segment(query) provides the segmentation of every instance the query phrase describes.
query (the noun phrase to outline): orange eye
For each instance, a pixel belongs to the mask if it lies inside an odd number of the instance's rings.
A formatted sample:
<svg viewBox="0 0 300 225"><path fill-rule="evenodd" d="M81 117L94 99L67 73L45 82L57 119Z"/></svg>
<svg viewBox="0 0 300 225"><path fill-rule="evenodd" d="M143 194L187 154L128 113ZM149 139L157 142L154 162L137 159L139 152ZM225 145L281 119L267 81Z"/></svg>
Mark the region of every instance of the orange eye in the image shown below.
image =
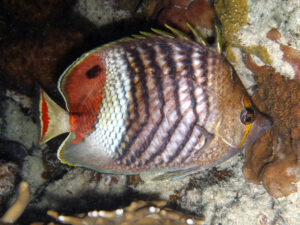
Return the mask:
<svg viewBox="0 0 300 225"><path fill-rule="evenodd" d="M248 125L254 122L255 118L254 110L251 108L244 108L246 109L242 111L240 117L241 122L246 125Z"/></svg>

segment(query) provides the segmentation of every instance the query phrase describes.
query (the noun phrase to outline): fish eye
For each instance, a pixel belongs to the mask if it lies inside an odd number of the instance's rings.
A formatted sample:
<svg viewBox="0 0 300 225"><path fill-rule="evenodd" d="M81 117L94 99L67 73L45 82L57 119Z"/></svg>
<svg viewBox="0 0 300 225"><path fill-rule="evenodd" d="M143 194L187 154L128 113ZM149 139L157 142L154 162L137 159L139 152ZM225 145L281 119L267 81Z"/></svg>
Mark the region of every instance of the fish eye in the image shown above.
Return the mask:
<svg viewBox="0 0 300 225"><path fill-rule="evenodd" d="M254 110L251 108L245 108L241 113L240 118L241 122L246 125L248 125L254 122L255 118Z"/></svg>

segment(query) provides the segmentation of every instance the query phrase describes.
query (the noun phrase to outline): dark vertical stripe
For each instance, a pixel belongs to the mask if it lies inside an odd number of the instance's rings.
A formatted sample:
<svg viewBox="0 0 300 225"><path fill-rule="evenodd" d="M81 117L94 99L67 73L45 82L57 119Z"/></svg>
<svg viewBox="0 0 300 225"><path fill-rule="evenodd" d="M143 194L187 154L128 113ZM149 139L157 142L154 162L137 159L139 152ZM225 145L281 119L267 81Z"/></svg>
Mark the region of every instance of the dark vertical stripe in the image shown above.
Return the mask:
<svg viewBox="0 0 300 225"><path fill-rule="evenodd" d="M142 86L142 91L145 107L145 112L146 114L145 121L142 122L139 129L135 132L133 136L131 136L129 141L128 142L124 141L128 131L133 123L133 122L134 121L130 120L122 139L121 143L125 143L125 147L122 150L122 152L120 156L119 154L118 160L122 160L125 156L127 156L132 145L149 120L150 116L149 107L149 102L148 89L146 84L146 80L145 69L139 53L137 50L126 47L125 48L124 47L125 51L126 52L132 57L134 62L139 70L139 73L136 73L129 63L127 56L125 56L126 61L130 72L129 76L131 85L131 89L130 91L133 97L133 100L136 119L140 118L139 117L138 108L138 104L142 104L137 102L136 91L136 87L134 83L134 75L138 76ZM128 114L131 112L127 112Z"/></svg>
<svg viewBox="0 0 300 225"><path fill-rule="evenodd" d="M205 81L201 83L201 87L203 90L204 102L205 100L207 112L204 122L202 123L205 124L208 117L207 115L209 114L208 109L209 111L209 104L207 94L206 96L205 91L207 88L207 79L208 81L207 72L208 74L207 65L208 67L207 62L208 59L207 54L208 52L205 50L201 52L197 52L200 54L201 58L200 57L201 63L201 65L200 65L202 73L201 76L205 78ZM185 157L181 158L181 162L184 163L194 150L196 150L195 147L198 143L197 141L188 151ZM200 139L203 134L202 135L201 131L197 138L198 138L199 141ZM206 139L205 141L207 141Z"/></svg>
<svg viewBox="0 0 300 225"><path fill-rule="evenodd" d="M191 152L192 152L197 149L195 149L195 148L203 134L200 132L201 133L197 136L198 140L198 141L194 142L196 143L194 144L193 145L186 155L186 156L181 158L181 163L183 163L191 156ZM207 141L207 140L208 139L204 140Z"/></svg>
<svg viewBox="0 0 300 225"><path fill-rule="evenodd" d="M163 54L167 64L167 66L170 70L169 74L168 75L173 81L172 86L173 84L173 93L175 101L175 107L177 119L176 120L172 127L168 129L167 134L167 136L163 139L163 143L161 145L154 154L152 154L150 158L147 160L147 164L148 163L152 161L157 157L161 155L166 149L166 147L170 141L170 140L177 128L179 124L182 119L182 115L180 107L178 89L179 91L178 82L178 78L176 75L177 71L176 70L176 63L173 58L174 53L172 49L167 42L163 42L159 44L159 47L162 53Z"/></svg>
<svg viewBox="0 0 300 225"><path fill-rule="evenodd" d="M193 70L191 55L193 51L193 46L190 46L190 44L186 44L183 46L186 56L183 62L185 66L185 70L187 71L187 76L188 80L187 80L190 92L189 94L192 105L192 108L195 118L193 122L189 124L189 128L182 143L180 144L172 156L170 156L168 161L167 164L170 164L180 153L184 148L190 138L191 135L198 121L198 115L196 111L196 99L194 93L194 83L193 85L194 68Z"/></svg>
<svg viewBox="0 0 300 225"><path fill-rule="evenodd" d="M160 111L160 118L158 119L158 123L152 128L147 138L145 143L143 143L142 148L138 150L137 157L140 158L147 149L149 146L162 122L164 117L165 117L163 107L164 109L165 102L163 94L162 86L161 81L161 76L162 72L155 60L156 58L156 53L153 48L153 47L147 45L146 42L142 42L140 46L143 50L147 57L150 62L149 68L152 68L154 71L153 76L154 74L155 81L155 85L157 89L158 97L161 104ZM157 44L154 42L149 42L153 44L151 45ZM145 75L149 76L149 73ZM147 164L147 160L145 163Z"/></svg>
<svg viewBox="0 0 300 225"><path fill-rule="evenodd" d="M127 133L126 131L131 127L133 120L139 119L138 118L139 116L137 108L137 105L136 88L134 84L134 79L130 79L130 94L131 94L134 107L134 119L130 118L129 119L129 123L126 127L124 134L122 136L121 140L119 144L116 148L117 158L119 159L123 154L127 154L124 151L124 149L121 149L122 142L123 144L125 140L124 140ZM122 54L122 58L126 64L127 66L128 72L133 75L135 73L133 69L132 69L127 57L126 58L126 54ZM122 92L125 93L127 93L126 92L123 80L122 81L121 83L122 87ZM130 106L128 103L127 110L127 115L129 115L132 113L130 112L129 111ZM120 73L117 73L118 77L118 79L121 79Z"/></svg>
<svg viewBox="0 0 300 225"><path fill-rule="evenodd" d="M201 84L203 91L204 89L203 93L205 97L206 106L207 110L207 114L205 120L204 119L203 124L206 124L209 112L209 103L208 96L207 96L205 91L206 91L208 87L207 88L208 82L208 51L205 49L201 55L202 56L201 59L202 62L201 67L202 71L204 71L202 75L200 76L205 77L205 81Z"/></svg>

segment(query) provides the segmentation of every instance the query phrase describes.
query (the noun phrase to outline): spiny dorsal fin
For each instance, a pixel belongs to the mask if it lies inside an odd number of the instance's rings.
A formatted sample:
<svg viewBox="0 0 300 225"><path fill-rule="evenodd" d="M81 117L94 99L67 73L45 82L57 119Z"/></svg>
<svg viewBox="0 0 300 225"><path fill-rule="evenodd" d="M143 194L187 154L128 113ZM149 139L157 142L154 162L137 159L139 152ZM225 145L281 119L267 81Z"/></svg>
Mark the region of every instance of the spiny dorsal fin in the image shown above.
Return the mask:
<svg viewBox="0 0 300 225"><path fill-rule="evenodd" d="M117 43L130 40L139 39L143 39L149 37L156 37L160 36L168 38L177 38L185 40L194 40L190 36L183 32L167 24L164 25L170 32L164 30L153 28L151 28L151 32L142 31L138 32L141 34L136 34L132 35L129 37L125 37L113 42L111 42L105 45L106 46L116 43ZM190 29L193 35L196 42L202 45L207 46L207 43L205 39L201 33L188 23L187 24L188 28ZM218 31L216 31L217 33L218 35Z"/></svg>
<svg viewBox="0 0 300 225"><path fill-rule="evenodd" d="M185 33L181 31L180 30L173 27L167 24L163 25L169 30L177 37L181 39L187 40L191 40L191 38Z"/></svg>
<svg viewBox="0 0 300 225"><path fill-rule="evenodd" d="M223 45L221 35L221 30L217 22L215 24L216 40L217 48L217 52L220 54L222 54L223 49Z"/></svg>
<svg viewBox="0 0 300 225"><path fill-rule="evenodd" d="M145 37L154 37L159 36L157 34L150 32L140 31L139 33Z"/></svg>
<svg viewBox="0 0 300 225"><path fill-rule="evenodd" d="M133 38L139 39L143 39L147 38L143 35L135 34L130 36L134 37Z"/></svg>
<svg viewBox="0 0 300 225"><path fill-rule="evenodd" d="M192 38L185 33L167 24L165 24L165 27L172 33L163 30L152 28L150 29L155 33L143 32L139 32L143 35L147 37L152 36L156 36L158 35L170 38L178 38L186 40L192 40ZM207 43L203 35L196 29L188 23L186 23L186 24L191 31L194 37L195 41L205 46L207 46Z"/></svg>
<svg viewBox="0 0 300 225"><path fill-rule="evenodd" d="M175 37L173 34L166 31L154 28L151 28L152 32L154 32L154 33L164 37L172 38L176 38Z"/></svg>
<svg viewBox="0 0 300 225"><path fill-rule="evenodd" d="M207 43L204 37L201 33L188 23L185 24L188 26L188 27L192 32L197 42L205 46L207 46Z"/></svg>

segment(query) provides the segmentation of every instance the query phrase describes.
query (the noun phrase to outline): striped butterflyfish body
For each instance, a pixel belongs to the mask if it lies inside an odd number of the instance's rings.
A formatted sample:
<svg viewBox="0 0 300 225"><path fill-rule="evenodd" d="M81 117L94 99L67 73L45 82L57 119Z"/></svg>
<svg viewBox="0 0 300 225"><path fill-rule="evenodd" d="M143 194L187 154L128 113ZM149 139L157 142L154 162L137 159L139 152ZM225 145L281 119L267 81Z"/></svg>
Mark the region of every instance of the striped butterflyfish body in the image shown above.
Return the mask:
<svg viewBox="0 0 300 225"><path fill-rule="evenodd" d="M58 149L58 157L62 162L70 165L81 166L104 172L131 174L146 171L182 171L186 174L213 166L225 160L237 152L246 145L253 142L264 130L270 127L270 120L257 111L252 105L247 94L240 81L224 58L214 51L194 41L163 37L146 37L146 38L118 41L93 50L83 55L71 65L67 69L59 79L58 87L65 101L67 111L58 106L42 91L40 100L41 124L41 141L45 142L62 133L70 133Z"/></svg>

